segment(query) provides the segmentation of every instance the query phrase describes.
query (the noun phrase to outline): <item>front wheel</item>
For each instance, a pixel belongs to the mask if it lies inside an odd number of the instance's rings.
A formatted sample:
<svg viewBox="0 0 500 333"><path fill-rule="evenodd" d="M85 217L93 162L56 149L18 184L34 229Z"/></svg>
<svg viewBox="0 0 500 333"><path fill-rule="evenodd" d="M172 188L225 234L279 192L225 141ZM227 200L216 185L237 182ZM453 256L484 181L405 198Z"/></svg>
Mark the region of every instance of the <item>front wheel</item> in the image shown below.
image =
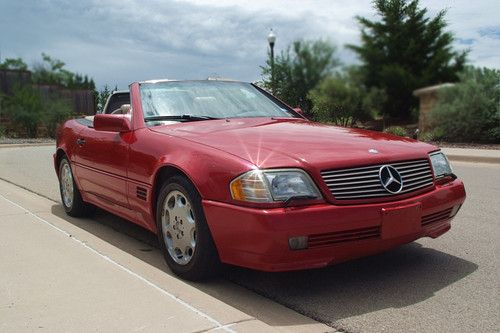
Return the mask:
<svg viewBox="0 0 500 333"><path fill-rule="evenodd" d="M174 176L167 181L161 188L158 196L156 218L158 229L158 236L161 250L168 265L173 272L185 279L192 280L201 280L212 276L217 273L220 262L210 231L207 224L201 204L201 199L195 187L184 177Z"/></svg>
<svg viewBox="0 0 500 333"><path fill-rule="evenodd" d="M76 217L86 216L92 213L94 209L94 207L88 203L84 202L74 180L70 164L67 158L63 157L59 164L59 183L61 198L64 208L67 214L71 216Z"/></svg>

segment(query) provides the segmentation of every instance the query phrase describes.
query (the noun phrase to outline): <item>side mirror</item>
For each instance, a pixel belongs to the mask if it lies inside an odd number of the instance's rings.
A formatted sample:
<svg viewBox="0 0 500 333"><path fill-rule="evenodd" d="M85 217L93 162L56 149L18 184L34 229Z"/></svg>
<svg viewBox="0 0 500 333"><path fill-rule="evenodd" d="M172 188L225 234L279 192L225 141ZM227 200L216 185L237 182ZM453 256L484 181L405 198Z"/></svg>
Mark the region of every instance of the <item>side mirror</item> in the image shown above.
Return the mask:
<svg viewBox="0 0 500 333"><path fill-rule="evenodd" d="M131 131L131 116L127 114L125 115L117 114L111 115L113 114L95 114L93 122L93 126L95 130L99 131L120 132L120 133L125 132Z"/></svg>
<svg viewBox="0 0 500 333"><path fill-rule="evenodd" d="M297 108L293 108L294 111L299 114L303 116L304 116L304 112L303 111L300 107L295 107Z"/></svg>

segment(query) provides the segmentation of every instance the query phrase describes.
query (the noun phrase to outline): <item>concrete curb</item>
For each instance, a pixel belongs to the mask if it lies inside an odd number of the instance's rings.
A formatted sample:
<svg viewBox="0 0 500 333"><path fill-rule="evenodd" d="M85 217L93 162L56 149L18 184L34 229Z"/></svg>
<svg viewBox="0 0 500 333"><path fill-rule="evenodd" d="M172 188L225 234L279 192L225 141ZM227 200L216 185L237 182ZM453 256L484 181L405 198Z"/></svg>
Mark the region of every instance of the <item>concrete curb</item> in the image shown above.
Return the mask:
<svg viewBox="0 0 500 333"><path fill-rule="evenodd" d="M442 150L451 161L471 162L476 163L489 163L500 164L500 150L476 149L452 148L442 148Z"/></svg>
<svg viewBox="0 0 500 333"><path fill-rule="evenodd" d="M55 148L55 142L50 142L52 143L28 143L10 144L0 144L0 149L3 148L20 148L31 147L50 146L54 146Z"/></svg>
<svg viewBox="0 0 500 333"><path fill-rule="evenodd" d="M480 163L491 163L500 164L500 158L494 157L480 156L476 156L456 155L447 155L448 159L451 161L469 162Z"/></svg>

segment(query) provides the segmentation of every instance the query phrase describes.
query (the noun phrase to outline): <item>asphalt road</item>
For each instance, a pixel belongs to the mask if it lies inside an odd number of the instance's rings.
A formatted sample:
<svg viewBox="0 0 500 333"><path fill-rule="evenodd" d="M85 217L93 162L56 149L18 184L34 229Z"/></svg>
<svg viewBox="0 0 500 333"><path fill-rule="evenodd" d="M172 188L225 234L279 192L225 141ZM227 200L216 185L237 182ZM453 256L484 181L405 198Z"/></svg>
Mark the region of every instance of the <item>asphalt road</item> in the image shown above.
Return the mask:
<svg viewBox="0 0 500 333"><path fill-rule="evenodd" d="M500 269L499 255L500 241L500 165L454 162L453 166L456 174L465 181L468 197L465 204L453 222L451 231L437 239L423 239L384 254L357 260L324 269L287 273L271 274L236 268L229 268L222 279L216 283L230 291L233 283L245 287L312 318L348 332L498 332L500 328L500 289L499 285ZM0 148L0 178L16 184L54 200L59 200L57 181L51 159L53 147L32 147L28 148ZM81 223L78 226L99 235L102 228L111 228L146 243L147 256L155 255L155 239L150 234L116 217L100 212L94 218L99 227ZM236 295L211 291L212 295L236 306L244 307L235 300ZM118 243L112 243L125 251L133 251ZM259 310L246 308L250 312ZM103 240L113 242L103 236ZM200 289L208 289L200 284Z"/></svg>

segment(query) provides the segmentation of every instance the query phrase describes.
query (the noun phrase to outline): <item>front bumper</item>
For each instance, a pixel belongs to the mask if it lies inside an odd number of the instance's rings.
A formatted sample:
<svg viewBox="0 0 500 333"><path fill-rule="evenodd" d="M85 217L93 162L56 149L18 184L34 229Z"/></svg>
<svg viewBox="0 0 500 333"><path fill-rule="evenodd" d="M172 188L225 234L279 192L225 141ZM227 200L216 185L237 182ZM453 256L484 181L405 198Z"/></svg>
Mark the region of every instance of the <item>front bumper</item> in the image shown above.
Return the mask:
<svg viewBox="0 0 500 333"><path fill-rule="evenodd" d="M426 236L435 238L449 230L454 207L458 208L465 200L465 190L463 184L459 179L443 185L437 185L432 191L404 200L372 204L337 206L326 203L312 206L265 209L249 208L207 200L203 200L203 209L222 262L265 271L283 271L322 267L344 261L381 252ZM309 248L301 250L290 250L288 241L289 237L307 236L309 240ZM388 211L395 212L402 211L401 219L384 217Z"/></svg>

